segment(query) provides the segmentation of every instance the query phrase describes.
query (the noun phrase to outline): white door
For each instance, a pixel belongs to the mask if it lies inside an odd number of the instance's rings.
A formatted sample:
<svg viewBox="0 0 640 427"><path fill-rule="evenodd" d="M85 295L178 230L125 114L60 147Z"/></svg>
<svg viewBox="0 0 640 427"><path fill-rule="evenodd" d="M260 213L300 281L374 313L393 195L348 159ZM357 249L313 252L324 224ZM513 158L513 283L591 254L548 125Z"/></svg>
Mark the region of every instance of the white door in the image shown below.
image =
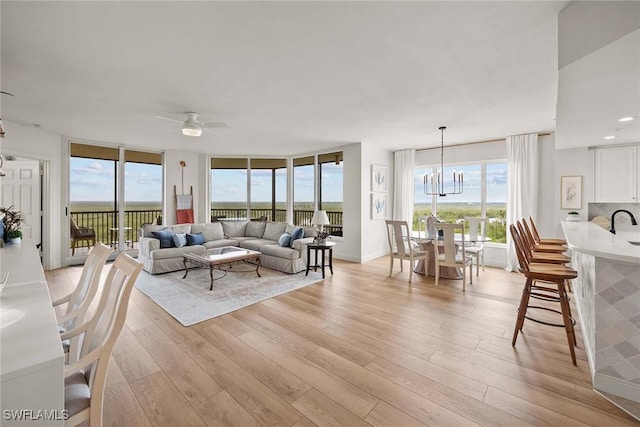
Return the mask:
<svg viewBox="0 0 640 427"><path fill-rule="evenodd" d="M22 227L23 239L32 241L36 244L41 243L40 187L40 166L38 161L10 161L6 160L3 165L4 177L0 177L1 188L0 199L3 207L14 206L15 210L20 210L25 216L25 223Z"/></svg>

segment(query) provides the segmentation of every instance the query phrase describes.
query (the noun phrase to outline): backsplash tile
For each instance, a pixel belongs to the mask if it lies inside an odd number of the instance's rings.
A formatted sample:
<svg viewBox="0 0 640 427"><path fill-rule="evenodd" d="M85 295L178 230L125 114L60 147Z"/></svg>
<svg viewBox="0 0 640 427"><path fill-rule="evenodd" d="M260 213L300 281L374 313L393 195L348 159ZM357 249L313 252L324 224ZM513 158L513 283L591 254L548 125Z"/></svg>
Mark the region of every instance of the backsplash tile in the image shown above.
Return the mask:
<svg viewBox="0 0 640 427"><path fill-rule="evenodd" d="M640 222L640 203L588 203L588 219L589 221L598 216L602 216L608 219L610 219L612 213L619 209L623 209L631 211L636 219ZM616 217L616 229L619 226L626 226L631 225L629 216L624 214L618 214Z"/></svg>

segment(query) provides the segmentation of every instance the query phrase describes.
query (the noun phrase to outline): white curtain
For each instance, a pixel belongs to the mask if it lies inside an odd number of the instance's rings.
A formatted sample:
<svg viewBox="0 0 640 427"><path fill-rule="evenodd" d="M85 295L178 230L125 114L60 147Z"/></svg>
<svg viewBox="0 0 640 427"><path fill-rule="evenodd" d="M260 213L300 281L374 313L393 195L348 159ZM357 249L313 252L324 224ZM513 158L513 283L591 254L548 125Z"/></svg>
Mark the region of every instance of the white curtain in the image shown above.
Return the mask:
<svg viewBox="0 0 640 427"><path fill-rule="evenodd" d="M507 194L507 271L517 271L519 266L513 242L510 234L509 225L523 218L534 217L537 207L538 181L538 134L533 134L507 136L507 161L508 171Z"/></svg>
<svg viewBox="0 0 640 427"><path fill-rule="evenodd" d="M413 201L414 184L413 179L414 175L415 149L408 149L394 152L394 185L393 208L393 220L406 220L411 229L413 219Z"/></svg>

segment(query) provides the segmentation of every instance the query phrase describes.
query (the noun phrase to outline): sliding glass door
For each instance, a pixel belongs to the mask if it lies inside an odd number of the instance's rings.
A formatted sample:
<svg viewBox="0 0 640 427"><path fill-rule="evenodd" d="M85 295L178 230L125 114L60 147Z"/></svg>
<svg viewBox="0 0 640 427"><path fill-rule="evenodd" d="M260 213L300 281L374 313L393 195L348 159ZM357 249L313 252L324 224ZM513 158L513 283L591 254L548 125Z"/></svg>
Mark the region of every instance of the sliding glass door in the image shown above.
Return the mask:
<svg viewBox="0 0 640 427"><path fill-rule="evenodd" d="M119 251L137 248L137 230L142 224L155 222L162 213L162 196L163 192L162 173L162 154L71 142L70 146L69 169L69 199L68 208L69 232L69 254L74 256L87 254L95 242L101 242Z"/></svg>

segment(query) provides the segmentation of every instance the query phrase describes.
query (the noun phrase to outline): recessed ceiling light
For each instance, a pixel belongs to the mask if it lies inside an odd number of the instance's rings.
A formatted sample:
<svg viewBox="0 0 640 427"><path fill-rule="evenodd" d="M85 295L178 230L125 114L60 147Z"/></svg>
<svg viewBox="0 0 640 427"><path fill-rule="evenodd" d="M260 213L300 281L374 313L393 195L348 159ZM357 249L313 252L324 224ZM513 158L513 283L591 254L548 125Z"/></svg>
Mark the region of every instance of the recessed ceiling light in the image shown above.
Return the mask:
<svg viewBox="0 0 640 427"><path fill-rule="evenodd" d="M623 117L618 120L620 122L626 122L631 121L635 119L635 117L627 116L629 117Z"/></svg>
<svg viewBox="0 0 640 427"><path fill-rule="evenodd" d="M607 140L611 140L617 138L614 136L605 136L604 139Z"/></svg>

